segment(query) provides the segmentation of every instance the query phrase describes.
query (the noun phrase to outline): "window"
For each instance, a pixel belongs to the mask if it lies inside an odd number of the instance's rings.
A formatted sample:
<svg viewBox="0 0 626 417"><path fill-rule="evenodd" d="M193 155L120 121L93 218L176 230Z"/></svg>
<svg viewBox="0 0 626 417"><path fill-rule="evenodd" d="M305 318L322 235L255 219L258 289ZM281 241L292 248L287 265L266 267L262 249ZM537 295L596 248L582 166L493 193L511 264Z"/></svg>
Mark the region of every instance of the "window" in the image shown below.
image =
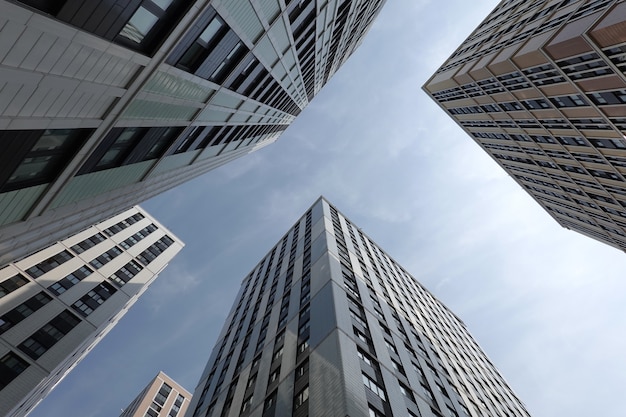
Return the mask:
<svg viewBox="0 0 626 417"><path fill-rule="evenodd" d="M93 247L106 239L101 233L96 233L96 234L86 239L71 247L71 248L75 253L79 254Z"/></svg>
<svg viewBox="0 0 626 417"><path fill-rule="evenodd" d="M379 411L375 409L370 405L368 403L369 407L369 417L384 417L384 414Z"/></svg>
<svg viewBox="0 0 626 417"><path fill-rule="evenodd" d="M268 384L272 384L272 383L277 381L280 375L280 367L271 373L268 380Z"/></svg>
<svg viewBox="0 0 626 417"><path fill-rule="evenodd" d="M377 383L364 373L362 375L363 382L366 387L370 389L370 390L384 401L386 400L386 396L384 392L383 388L377 385Z"/></svg>
<svg viewBox="0 0 626 417"><path fill-rule="evenodd" d="M243 57L247 50L241 41L235 45L225 58L210 76L209 80L219 84L223 83L227 76Z"/></svg>
<svg viewBox="0 0 626 417"><path fill-rule="evenodd" d="M65 250L53 256L26 270L27 273L33 277L36 278L64 263L69 260L73 257L67 250Z"/></svg>
<svg viewBox="0 0 626 417"><path fill-rule="evenodd" d="M357 349L357 356L364 362L368 365L372 366L372 362L368 355L367 355L364 353L359 349Z"/></svg>
<svg viewBox="0 0 626 417"><path fill-rule="evenodd" d="M184 397L181 395L179 393L168 415L168 417L175 417L177 416L184 401Z"/></svg>
<svg viewBox="0 0 626 417"><path fill-rule="evenodd" d="M174 14L176 14L176 7L169 8L174 0L144 0L115 37L115 41L124 45L140 51L149 52L153 50L159 38L164 38L166 30L171 20L172 10L168 14L168 9L174 9Z"/></svg>
<svg viewBox="0 0 626 417"><path fill-rule="evenodd" d="M129 249L143 239L153 232L157 230L157 228L154 224L150 224L150 225L141 230L128 238L119 244L125 249Z"/></svg>
<svg viewBox="0 0 626 417"><path fill-rule="evenodd" d="M301 324L299 328L298 335L300 336L307 332L309 330L310 326L310 320L306 320L303 324Z"/></svg>
<svg viewBox="0 0 626 417"><path fill-rule="evenodd" d="M68 311L65 310L20 344L18 348L30 357L35 360L41 356L74 328L81 321Z"/></svg>
<svg viewBox="0 0 626 417"><path fill-rule="evenodd" d="M0 193L48 183L54 180L62 171L68 162L82 146L93 129L57 129L55 130L39 130L7 131L7 137L0 133L0 138L3 143L3 151L13 159L9 161L0 160L2 164L0 171ZM21 150L30 143L30 150L26 151Z"/></svg>
<svg viewBox="0 0 626 417"><path fill-rule="evenodd" d="M106 252L92 260L90 264L93 268L98 269L100 268L118 256L122 253L121 249L115 246Z"/></svg>
<svg viewBox="0 0 626 417"><path fill-rule="evenodd" d="M18 274L4 281L0 282L0 298L1 298L10 293L14 291L28 283L28 281L22 274Z"/></svg>
<svg viewBox="0 0 626 417"><path fill-rule="evenodd" d="M117 138L115 138L113 142L95 165L95 168L90 172L98 171L122 165L123 161L137 143L146 132L146 128L130 127L119 131L112 130L109 135L118 134Z"/></svg>
<svg viewBox="0 0 626 417"><path fill-rule="evenodd" d="M179 61L177 65L187 70L194 72L197 70L203 60L210 52L212 48L226 32L227 28L222 20L219 16L215 16L209 23L196 40L187 50Z"/></svg>
<svg viewBox="0 0 626 417"><path fill-rule="evenodd" d="M102 282L96 287L72 305L72 308L80 314L85 317L92 313L97 308L102 304L116 292L115 288L107 282Z"/></svg>
<svg viewBox="0 0 626 417"><path fill-rule="evenodd" d="M57 295L60 295L92 273L92 270L86 267L87 266L82 266L67 276L48 287L50 291Z"/></svg>
<svg viewBox="0 0 626 417"><path fill-rule="evenodd" d="M392 359L391 362L392 362L392 366L396 372L397 372L403 375L407 375L406 374L402 365L401 365Z"/></svg>
<svg viewBox="0 0 626 417"><path fill-rule="evenodd" d="M400 390L402 394L413 402L415 402L415 399L413 394L411 390L403 384L398 381Z"/></svg>
<svg viewBox="0 0 626 417"><path fill-rule="evenodd" d="M282 346L275 352L274 353L272 359L274 361L282 357L283 352L283 348Z"/></svg>
<svg viewBox="0 0 626 417"><path fill-rule="evenodd" d="M143 214L139 213L135 213L137 214L133 215L126 219L117 223L114 225L104 230L104 233L108 236L112 236L116 234L144 218Z"/></svg>
<svg viewBox="0 0 626 417"><path fill-rule="evenodd" d="M0 390L2 390L26 369L29 365L28 363L13 352L9 352L0 358Z"/></svg>
<svg viewBox="0 0 626 417"><path fill-rule="evenodd" d="M587 106L588 104L584 98L580 95L569 95L567 96L551 97L550 100L557 108L583 106Z"/></svg>
<svg viewBox="0 0 626 417"><path fill-rule="evenodd" d="M137 258L140 262L146 266L155 259L172 244L173 244L173 240L167 236L164 236L139 255L138 254Z"/></svg>
<svg viewBox="0 0 626 417"><path fill-rule="evenodd" d="M167 399L172 389L173 388L166 383L163 383L157 394L155 395L154 400L158 405L163 406Z"/></svg>
<svg viewBox="0 0 626 417"><path fill-rule="evenodd" d="M134 261L131 261L121 268L109 277L115 284L121 287L129 281L139 273L143 268L141 265Z"/></svg>
<svg viewBox="0 0 626 417"><path fill-rule="evenodd" d="M12 327L32 314L53 299L48 295L42 291L11 310L0 317L0 334L2 334Z"/></svg>
<svg viewBox="0 0 626 417"><path fill-rule="evenodd" d="M241 411L241 413L246 413L250 411L253 399L253 397L251 394L250 396L243 400Z"/></svg>
<svg viewBox="0 0 626 417"><path fill-rule="evenodd" d="M296 410L302 406L303 406L306 401L308 400L309 396L309 387L307 386L297 394L294 399L294 410Z"/></svg>
<svg viewBox="0 0 626 417"><path fill-rule="evenodd" d="M295 375L296 380L304 376L308 371L309 367L309 362L307 358L305 361L304 361L296 368Z"/></svg>
<svg viewBox="0 0 626 417"><path fill-rule="evenodd" d="M277 392L276 390L269 395L264 404L263 411L268 410L273 407L276 402Z"/></svg>
<svg viewBox="0 0 626 417"><path fill-rule="evenodd" d="M397 354L398 353L396 348L394 344L385 339L385 344L389 351L391 351Z"/></svg>
<svg viewBox="0 0 626 417"><path fill-rule="evenodd" d="M305 353L309 346L308 339L299 344L297 348L297 354L299 355Z"/></svg>

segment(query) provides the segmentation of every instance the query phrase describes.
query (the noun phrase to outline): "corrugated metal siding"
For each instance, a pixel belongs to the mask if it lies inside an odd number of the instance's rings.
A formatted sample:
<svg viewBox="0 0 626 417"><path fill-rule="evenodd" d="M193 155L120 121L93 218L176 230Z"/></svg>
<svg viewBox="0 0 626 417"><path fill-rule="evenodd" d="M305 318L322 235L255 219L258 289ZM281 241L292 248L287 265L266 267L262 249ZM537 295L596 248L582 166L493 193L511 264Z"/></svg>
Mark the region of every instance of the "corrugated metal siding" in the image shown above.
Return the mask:
<svg viewBox="0 0 626 417"><path fill-rule="evenodd" d="M37 186L30 187L19 190L4 193L0 194L0 206L2 209L0 212L0 225L4 225L22 220L36 201L46 189L49 184L45 184Z"/></svg>
<svg viewBox="0 0 626 417"><path fill-rule="evenodd" d="M154 160L143 162L126 166L74 177L67 186L55 199L51 204L50 208L55 208L118 188L134 183L138 182L152 165L154 164Z"/></svg>
<svg viewBox="0 0 626 417"><path fill-rule="evenodd" d="M263 27L255 11L249 1L233 0L225 0L221 2L221 8L225 9L232 18L234 23L242 29L247 36L249 41L253 43L256 41L263 31Z"/></svg>

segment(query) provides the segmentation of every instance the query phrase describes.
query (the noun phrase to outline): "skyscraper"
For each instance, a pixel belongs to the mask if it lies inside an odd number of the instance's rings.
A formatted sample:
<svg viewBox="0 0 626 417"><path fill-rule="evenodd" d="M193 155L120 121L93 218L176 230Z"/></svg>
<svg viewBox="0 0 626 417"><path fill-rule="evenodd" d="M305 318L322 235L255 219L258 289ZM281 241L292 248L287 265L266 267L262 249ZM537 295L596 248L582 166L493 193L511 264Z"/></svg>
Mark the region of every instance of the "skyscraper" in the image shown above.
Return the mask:
<svg viewBox="0 0 626 417"><path fill-rule="evenodd" d="M242 281L240 290L196 389L186 417L271 416L319 417L324 416L376 417L503 416L528 417L527 411L466 329L464 323L430 293L367 236L321 197Z"/></svg>
<svg viewBox="0 0 626 417"><path fill-rule="evenodd" d="M478 144L560 224L622 250L626 250L626 85L625 65L626 57L626 3L614 0L508 1L502 1L425 84L424 89Z"/></svg>
<svg viewBox="0 0 626 417"><path fill-rule="evenodd" d="M15 417L25 415L50 392L53 387L111 330L169 262L182 248L182 242L140 208L135 207L93 226L37 252L9 264L0 269L0 415Z"/></svg>
<svg viewBox="0 0 626 417"><path fill-rule="evenodd" d="M129 2L0 0L0 139L3 149L0 159L0 264L45 246L49 239L62 239L72 233L234 159L274 142L359 45L385 0L297 1L261 0L134 0Z"/></svg>
<svg viewBox="0 0 626 417"><path fill-rule="evenodd" d="M192 395L174 380L161 371L157 375L123 411L119 417L182 417L185 413Z"/></svg>

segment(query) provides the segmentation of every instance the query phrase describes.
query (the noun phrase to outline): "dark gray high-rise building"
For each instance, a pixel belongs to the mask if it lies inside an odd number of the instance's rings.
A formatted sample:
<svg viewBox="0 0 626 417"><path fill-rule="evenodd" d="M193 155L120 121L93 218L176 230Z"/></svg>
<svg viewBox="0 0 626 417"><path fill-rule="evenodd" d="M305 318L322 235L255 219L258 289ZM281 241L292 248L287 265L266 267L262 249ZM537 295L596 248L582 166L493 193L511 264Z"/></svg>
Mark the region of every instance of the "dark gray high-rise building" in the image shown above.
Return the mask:
<svg viewBox="0 0 626 417"><path fill-rule="evenodd" d="M146 199L241 156L274 142L359 45L385 0L195 0L70 1L66 0L0 0L0 237L0 264L6 263L122 211Z"/></svg>
<svg viewBox="0 0 626 417"><path fill-rule="evenodd" d="M626 2L614 0L503 0L425 84L424 89L491 157L561 225L625 251L626 247L626 26Z"/></svg>
<svg viewBox="0 0 626 417"><path fill-rule="evenodd" d="M305 417L338 416L363 417L529 417L526 409L469 333L463 322L430 293L367 236L321 197L243 280L241 288L200 380L187 413L186 417L283 416Z"/></svg>

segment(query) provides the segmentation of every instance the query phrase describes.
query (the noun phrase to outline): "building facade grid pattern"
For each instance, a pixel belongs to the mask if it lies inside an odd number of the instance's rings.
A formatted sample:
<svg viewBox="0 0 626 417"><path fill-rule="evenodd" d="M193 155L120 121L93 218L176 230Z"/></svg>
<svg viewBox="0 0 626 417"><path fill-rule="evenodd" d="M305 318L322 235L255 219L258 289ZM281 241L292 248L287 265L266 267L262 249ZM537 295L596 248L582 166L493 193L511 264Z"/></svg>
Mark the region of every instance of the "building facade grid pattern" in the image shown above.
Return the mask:
<svg viewBox="0 0 626 417"><path fill-rule="evenodd" d="M525 408L471 336L462 322L361 231L325 200L320 198L242 282L242 286L197 387L188 414L193 417L262 416L294 415L298 417L336 415L364 416L529 416Z"/></svg>
<svg viewBox="0 0 626 417"><path fill-rule="evenodd" d="M526 191L560 224L622 250L626 250L626 112L626 76L623 62L626 56L626 40L623 36L625 6L623 2L606 0L553 1L502 1L424 86L424 90Z"/></svg>

